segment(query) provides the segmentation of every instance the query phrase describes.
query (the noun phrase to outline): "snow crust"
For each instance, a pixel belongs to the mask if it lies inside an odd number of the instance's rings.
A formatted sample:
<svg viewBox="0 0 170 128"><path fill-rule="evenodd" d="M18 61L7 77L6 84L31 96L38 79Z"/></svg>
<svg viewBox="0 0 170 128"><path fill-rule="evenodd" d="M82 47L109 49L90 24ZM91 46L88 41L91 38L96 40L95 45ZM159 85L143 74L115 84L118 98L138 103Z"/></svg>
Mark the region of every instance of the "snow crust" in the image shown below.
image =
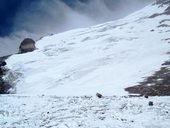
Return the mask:
<svg viewBox="0 0 170 128"><path fill-rule="evenodd" d="M17 54L12 56L7 60L8 68L12 71L21 75L16 84L16 94L32 95L43 94L49 95L68 96L93 95L98 91L104 95L127 95L123 88L134 85L141 81L145 77L149 76L156 70L160 68L162 63L168 59L168 55L166 54L170 49L169 45L165 39L169 37L168 27L157 27L163 19L167 19L168 15L163 15L153 18L147 18L154 13L160 13L165 10L166 6L159 8L157 6L149 5L143 9L128 16L122 19L86 28L81 28L50 36L44 37L36 43L37 50L36 51L24 54Z"/></svg>
<svg viewBox="0 0 170 128"><path fill-rule="evenodd" d="M170 126L170 106L169 97L151 97L148 99L144 98L112 97L105 97L101 99L94 97L80 96L82 97L67 97L45 96L29 96L10 95L6 96L0 96L0 124L1 128L169 128ZM149 107L148 103L151 99L155 105Z"/></svg>

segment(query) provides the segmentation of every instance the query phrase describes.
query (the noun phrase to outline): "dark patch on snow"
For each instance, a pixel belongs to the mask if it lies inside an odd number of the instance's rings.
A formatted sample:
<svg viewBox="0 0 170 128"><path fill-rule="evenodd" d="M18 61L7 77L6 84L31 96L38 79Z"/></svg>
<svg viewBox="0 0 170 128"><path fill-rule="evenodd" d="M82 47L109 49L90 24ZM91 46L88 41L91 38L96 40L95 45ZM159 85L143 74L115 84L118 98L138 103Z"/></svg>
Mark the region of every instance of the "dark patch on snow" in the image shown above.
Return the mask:
<svg viewBox="0 0 170 128"><path fill-rule="evenodd" d="M162 24L158 26L156 27L170 27L170 25L164 24Z"/></svg>
<svg viewBox="0 0 170 128"><path fill-rule="evenodd" d="M96 93L96 95L98 98L102 98L103 97L102 94L98 93Z"/></svg>
<svg viewBox="0 0 170 128"><path fill-rule="evenodd" d="M153 106L154 105L152 101L149 101L148 105L151 106Z"/></svg>
<svg viewBox="0 0 170 128"><path fill-rule="evenodd" d="M153 29L149 31L153 32L156 30Z"/></svg>
<svg viewBox="0 0 170 128"><path fill-rule="evenodd" d="M130 93L143 95L152 96L170 96L170 69L166 67L162 67L161 69L160 67L160 70L155 72L152 76L148 77L142 82L139 83L139 85L134 86L126 88L124 89ZM167 63L164 63L164 65L169 65L169 62L165 62Z"/></svg>
<svg viewBox="0 0 170 128"><path fill-rule="evenodd" d="M163 15L162 13L156 13L148 17L150 18L154 18L158 16Z"/></svg>
<svg viewBox="0 0 170 128"><path fill-rule="evenodd" d="M170 38L164 38L166 39L162 39L162 41L166 41L167 43L167 40L169 44L170 42ZM167 54L170 54L170 52L167 52Z"/></svg>
<svg viewBox="0 0 170 128"><path fill-rule="evenodd" d="M12 55L7 55L9 56L0 57L0 94L7 94L14 93L11 91L13 91L15 87L13 85L11 81L10 83L11 77L11 75L14 79L14 76L12 76L8 68L6 67L7 63L4 61L10 56ZM4 79L4 75L5 77L8 73L8 79Z"/></svg>
<svg viewBox="0 0 170 128"><path fill-rule="evenodd" d="M0 94L9 94L8 90L12 87L11 86L7 81L4 81L1 77L0 80Z"/></svg>
<svg viewBox="0 0 170 128"><path fill-rule="evenodd" d="M169 61L165 61L162 65L164 66L165 65L170 65L170 59Z"/></svg>
<svg viewBox="0 0 170 128"><path fill-rule="evenodd" d="M0 60L0 94L7 94L9 89L11 88L11 86L7 81L3 79L3 76L6 75L7 69L6 70L5 65L8 63L4 62L6 61Z"/></svg>
<svg viewBox="0 0 170 128"><path fill-rule="evenodd" d="M155 0L157 1L153 4L156 5L154 4L162 6L165 5L169 4L170 6L170 0Z"/></svg>
<svg viewBox="0 0 170 128"><path fill-rule="evenodd" d="M158 0L152 5L159 5L159 7L163 7L164 5L168 5L168 6L164 11L163 13L156 13L148 17L150 18L154 18L158 16L165 15L170 15L170 0Z"/></svg>
<svg viewBox="0 0 170 128"><path fill-rule="evenodd" d="M170 15L170 6L168 6L164 13L167 15Z"/></svg>
<svg viewBox="0 0 170 128"><path fill-rule="evenodd" d="M161 24L167 21L170 21L170 19L165 19L159 22Z"/></svg>
<svg viewBox="0 0 170 128"><path fill-rule="evenodd" d="M166 38L165 41L170 40L170 38Z"/></svg>

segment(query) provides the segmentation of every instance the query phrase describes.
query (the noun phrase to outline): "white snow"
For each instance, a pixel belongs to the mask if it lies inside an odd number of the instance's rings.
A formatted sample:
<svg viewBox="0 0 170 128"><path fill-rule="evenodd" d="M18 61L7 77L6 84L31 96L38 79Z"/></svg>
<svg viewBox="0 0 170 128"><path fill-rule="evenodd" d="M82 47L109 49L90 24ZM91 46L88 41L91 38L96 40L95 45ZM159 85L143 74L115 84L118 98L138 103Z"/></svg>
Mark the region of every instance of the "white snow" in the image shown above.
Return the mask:
<svg viewBox="0 0 170 128"><path fill-rule="evenodd" d="M143 98L109 97L105 97L101 99L98 99L94 97L89 97L85 96L79 97L72 97L40 96L26 96L12 95L10 96L0 96L0 124L1 128L63 128L169 128L170 126L170 106L169 97L150 97L149 99ZM154 105L149 107L148 103L149 101L153 101Z"/></svg>
<svg viewBox="0 0 170 128"><path fill-rule="evenodd" d="M134 85L141 81L146 77L149 76L161 67L161 64L169 59L166 53L170 51L168 40L170 27L158 27L161 23L161 21L170 18L166 15L162 15L154 18L147 18L153 14L163 12L167 6L159 7L150 5L145 8L130 15L122 19L86 28L82 28L65 32L51 36L44 37L36 43L37 50L24 54L17 54L10 57L7 61L8 67L10 70L4 78L16 86L16 94L12 95L0 95L0 127L3 128L170 128L170 97L148 97L150 98L122 96L128 94L124 90L125 87ZM97 92L103 94L104 98L93 97ZM148 105L148 101L153 101L153 106ZM169 25L169 20L163 22Z"/></svg>
<svg viewBox="0 0 170 128"><path fill-rule="evenodd" d="M88 28L83 28L69 31L51 36L45 37L37 42L36 45L38 49L36 51L24 54L14 55L7 60L10 69L14 72L22 74L22 75L16 85L17 90L16 94L43 94L63 96L93 95L97 92L100 92L105 95L127 95L123 88L134 85L141 81L145 77L151 75L154 71L159 69L164 61L168 59L168 55L166 54L170 49L169 45L165 39L169 37L169 33L164 31L170 28L157 27L160 21L169 17L164 15L153 18L146 18L151 15L163 11L166 7L159 8L151 5L143 9L122 19L115 21L102 24Z"/></svg>

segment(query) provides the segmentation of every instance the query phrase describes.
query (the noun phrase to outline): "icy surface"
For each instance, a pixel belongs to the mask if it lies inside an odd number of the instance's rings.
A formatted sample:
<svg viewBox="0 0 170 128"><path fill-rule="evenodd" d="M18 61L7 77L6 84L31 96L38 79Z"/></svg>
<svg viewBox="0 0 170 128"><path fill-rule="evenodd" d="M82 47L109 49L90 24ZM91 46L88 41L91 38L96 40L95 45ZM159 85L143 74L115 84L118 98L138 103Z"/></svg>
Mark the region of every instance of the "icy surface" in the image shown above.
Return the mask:
<svg viewBox="0 0 170 128"><path fill-rule="evenodd" d="M156 70L160 68L162 63L169 58L166 53L170 51L170 45L166 39L169 38L169 27L158 27L163 19L168 19L168 15L163 15L152 18L147 18L153 14L163 12L166 8L166 6L161 7L148 5L149 6L122 19L115 21L102 24L88 28L83 28L45 37L38 41L36 45L38 49L34 52L18 55L14 55L7 60L8 66L11 71L22 74L16 85L18 95L19 94L52 94L60 96L94 95L97 91L105 95L127 95L123 88L134 85L145 77L151 75Z"/></svg>
<svg viewBox="0 0 170 128"><path fill-rule="evenodd" d="M86 96L78 97L67 97L45 96L24 96L13 95L9 96L0 96L0 124L1 128L170 128L170 97L150 97L149 99L143 98L137 98L115 97L106 97L99 99L95 97L84 97ZM149 101L153 101L154 105L149 107L148 103Z"/></svg>

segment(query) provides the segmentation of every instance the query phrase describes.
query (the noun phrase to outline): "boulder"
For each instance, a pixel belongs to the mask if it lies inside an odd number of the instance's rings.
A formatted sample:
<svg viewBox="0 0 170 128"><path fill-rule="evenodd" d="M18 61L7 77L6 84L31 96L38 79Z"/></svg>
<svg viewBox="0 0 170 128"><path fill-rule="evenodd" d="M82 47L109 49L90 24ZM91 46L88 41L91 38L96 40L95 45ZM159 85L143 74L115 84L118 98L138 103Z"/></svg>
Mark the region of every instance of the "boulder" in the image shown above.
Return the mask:
<svg viewBox="0 0 170 128"><path fill-rule="evenodd" d="M145 98L148 98L148 95L144 95Z"/></svg>
<svg viewBox="0 0 170 128"><path fill-rule="evenodd" d="M153 106L154 105L152 101L149 101L148 105L151 106Z"/></svg>
<svg viewBox="0 0 170 128"><path fill-rule="evenodd" d="M98 98L102 98L103 97L102 94L98 93L96 93L96 95Z"/></svg>
<svg viewBox="0 0 170 128"><path fill-rule="evenodd" d="M35 46L35 41L33 39L29 38L25 38L21 43L19 47L19 53L24 53L33 51L37 48Z"/></svg>

